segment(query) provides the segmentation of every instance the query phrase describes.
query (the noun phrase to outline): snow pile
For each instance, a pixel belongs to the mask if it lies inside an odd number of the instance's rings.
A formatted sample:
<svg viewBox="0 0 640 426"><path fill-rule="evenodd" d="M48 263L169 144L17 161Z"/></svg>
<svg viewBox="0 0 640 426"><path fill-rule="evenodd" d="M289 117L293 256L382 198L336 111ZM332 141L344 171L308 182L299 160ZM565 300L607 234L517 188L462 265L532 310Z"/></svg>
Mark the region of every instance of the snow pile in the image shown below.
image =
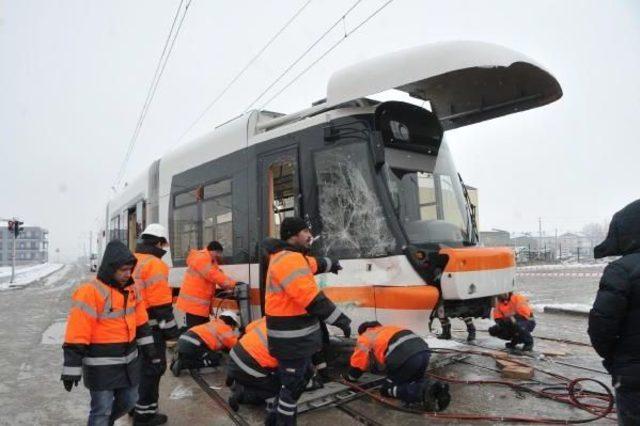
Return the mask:
<svg viewBox="0 0 640 426"><path fill-rule="evenodd" d="M598 269L600 270L607 266L608 263L591 263L587 264L575 263L567 263L563 264L557 264L535 265L521 266L517 267L517 271L543 270L553 270L576 269L584 268L589 269Z"/></svg>
<svg viewBox="0 0 640 426"><path fill-rule="evenodd" d="M25 286L41 279L59 270L65 266L63 264L47 263L23 268L16 268L16 277L14 283L9 283L11 272L11 267L7 268L6 267L0 268L0 278L3 282L0 285L0 290L5 290L14 287L20 287ZM5 272L8 269L8 274Z"/></svg>
<svg viewBox="0 0 640 426"><path fill-rule="evenodd" d="M559 310L579 313L588 314L592 307L592 305L583 304L579 303L560 303L558 304L537 304L533 305L534 310L537 312L543 313L546 308L558 309Z"/></svg>

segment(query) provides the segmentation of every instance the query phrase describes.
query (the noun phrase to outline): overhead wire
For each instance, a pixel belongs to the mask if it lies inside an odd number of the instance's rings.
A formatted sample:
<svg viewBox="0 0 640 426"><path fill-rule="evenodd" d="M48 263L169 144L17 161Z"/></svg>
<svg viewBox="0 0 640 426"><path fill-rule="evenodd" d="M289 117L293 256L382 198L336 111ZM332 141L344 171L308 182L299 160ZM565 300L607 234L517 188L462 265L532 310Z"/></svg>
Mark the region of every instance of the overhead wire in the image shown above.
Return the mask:
<svg viewBox="0 0 640 426"><path fill-rule="evenodd" d="M179 138L178 142L182 140L218 102L227 92L262 55L273 43L307 7L313 0L307 0L271 38L267 42L245 65L228 83L216 96L182 134Z"/></svg>
<svg viewBox="0 0 640 426"><path fill-rule="evenodd" d="M159 84L178 36L183 25L184 20L191 4L192 0L188 0L181 17L178 23L178 18L185 0L180 1L175 14L161 54L148 90L147 95L131 138L124 158L118 173L114 182L114 186L118 185L123 176L138 138L152 101L155 96Z"/></svg>
<svg viewBox="0 0 640 426"><path fill-rule="evenodd" d="M350 36L358 30L390 4L394 0L388 0L365 19L361 22L352 30L347 32L345 26L345 31L344 36L337 41L326 50L325 52L293 78L290 82L285 85L262 105L261 109L263 109L280 95L288 88L332 51L336 48ZM347 12L340 20L344 22Z"/></svg>
<svg viewBox="0 0 640 426"><path fill-rule="evenodd" d="M246 113L272 88L296 65L319 43L339 25L351 11L352 12L363 0L356 0L339 19L335 22L318 38L290 64L282 71L280 75L261 92L248 106L244 111Z"/></svg>

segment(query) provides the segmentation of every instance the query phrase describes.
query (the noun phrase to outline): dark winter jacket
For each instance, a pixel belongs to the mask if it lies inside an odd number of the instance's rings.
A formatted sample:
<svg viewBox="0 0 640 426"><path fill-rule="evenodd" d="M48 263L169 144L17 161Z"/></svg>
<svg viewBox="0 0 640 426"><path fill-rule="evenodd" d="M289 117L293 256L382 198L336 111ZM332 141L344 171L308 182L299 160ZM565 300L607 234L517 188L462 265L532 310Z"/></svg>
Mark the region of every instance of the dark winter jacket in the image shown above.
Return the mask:
<svg viewBox="0 0 640 426"><path fill-rule="evenodd" d="M603 272L595 302L589 316L589 325L588 332L593 346L597 353L604 358L603 364L612 375L615 383L625 388L640 390L640 199L623 208L613 216L607 237L604 242L594 248L594 257L599 258L609 256L622 256L621 258L610 263Z"/></svg>

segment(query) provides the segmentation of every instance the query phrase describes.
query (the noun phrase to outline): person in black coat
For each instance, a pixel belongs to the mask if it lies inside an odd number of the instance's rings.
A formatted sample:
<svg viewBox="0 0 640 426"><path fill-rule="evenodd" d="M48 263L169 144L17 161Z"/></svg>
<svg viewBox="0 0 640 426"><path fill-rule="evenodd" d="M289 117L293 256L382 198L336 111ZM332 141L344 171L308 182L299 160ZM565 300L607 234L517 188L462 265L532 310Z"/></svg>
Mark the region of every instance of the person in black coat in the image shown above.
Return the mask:
<svg viewBox="0 0 640 426"><path fill-rule="evenodd" d="M613 216L607 237L604 242L594 248L594 258L601 258L609 256L623 256L607 265L604 270L594 304L589 316L588 332L594 349L603 359L603 364L611 375L616 394L617 413L620 425L640 425L640 200L636 200L622 209Z"/></svg>

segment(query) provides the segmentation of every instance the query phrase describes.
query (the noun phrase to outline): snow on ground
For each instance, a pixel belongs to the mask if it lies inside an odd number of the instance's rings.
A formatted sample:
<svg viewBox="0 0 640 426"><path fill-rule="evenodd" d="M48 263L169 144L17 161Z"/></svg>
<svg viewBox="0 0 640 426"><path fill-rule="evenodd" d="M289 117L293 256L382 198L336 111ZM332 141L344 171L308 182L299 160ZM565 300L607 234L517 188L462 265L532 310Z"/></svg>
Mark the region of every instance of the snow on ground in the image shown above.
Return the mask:
<svg viewBox="0 0 640 426"><path fill-rule="evenodd" d="M53 323L46 329L42 335L41 344L50 345L62 345L64 342L64 336L66 328L66 320L61 320Z"/></svg>
<svg viewBox="0 0 640 426"><path fill-rule="evenodd" d="M11 268L4 267L0 269L0 278L3 282L0 285L0 290L5 290L14 287L20 287L25 286L43 278L59 270L65 266L62 264L48 263L22 268L16 268L16 278L14 283L9 283L11 272ZM8 268L8 275L5 273Z"/></svg>

